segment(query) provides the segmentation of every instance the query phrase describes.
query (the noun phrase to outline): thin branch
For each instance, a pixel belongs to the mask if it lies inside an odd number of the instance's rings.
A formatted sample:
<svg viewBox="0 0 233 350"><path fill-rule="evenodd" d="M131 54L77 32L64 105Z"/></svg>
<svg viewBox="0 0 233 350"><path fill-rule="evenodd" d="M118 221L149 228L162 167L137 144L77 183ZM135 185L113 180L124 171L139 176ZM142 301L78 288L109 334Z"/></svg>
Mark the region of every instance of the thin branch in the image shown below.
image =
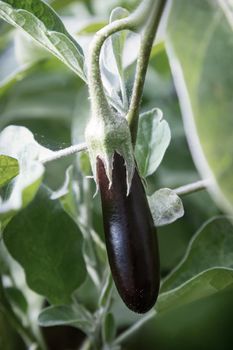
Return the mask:
<svg viewBox="0 0 233 350"><path fill-rule="evenodd" d="M37 349L40 350L44 349L45 350L45 348L42 343L40 343L31 330L23 325L21 321L18 317L14 312L10 304L5 295L4 288L2 283L2 279L0 276L0 312L4 313L4 314L13 328L17 331L24 341L28 348L37 346Z"/></svg>
<svg viewBox="0 0 233 350"><path fill-rule="evenodd" d="M127 330L117 337L113 343L113 346L122 344L123 342L136 333L143 325L156 316L156 312L154 308L153 310L148 313L142 318L132 326L129 328Z"/></svg>
<svg viewBox="0 0 233 350"><path fill-rule="evenodd" d="M205 190L208 188L211 183L210 179L204 179L206 180L202 180L192 183L179 187L173 190L175 191L177 195L182 196L193 193L198 191Z"/></svg>
<svg viewBox="0 0 233 350"><path fill-rule="evenodd" d="M92 346L92 344L90 338L86 338L81 345L80 350L91 350Z"/></svg>
<svg viewBox="0 0 233 350"><path fill-rule="evenodd" d="M48 163L52 161L57 160L61 158L69 156L82 151L86 151L87 150L87 146L86 143L79 143L81 144L74 145L64 149L58 151L54 151L51 155L41 161L44 164Z"/></svg>
<svg viewBox="0 0 233 350"><path fill-rule="evenodd" d="M137 135L138 122L140 106L141 101L142 97L144 84L151 51L156 33L159 25L162 14L166 4L166 0L159 0L158 3L154 1L151 7L150 16L146 27L142 35L141 43L137 62L136 73L130 105L129 111L127 117L130 126L133 144L135 144Z"/></svg>

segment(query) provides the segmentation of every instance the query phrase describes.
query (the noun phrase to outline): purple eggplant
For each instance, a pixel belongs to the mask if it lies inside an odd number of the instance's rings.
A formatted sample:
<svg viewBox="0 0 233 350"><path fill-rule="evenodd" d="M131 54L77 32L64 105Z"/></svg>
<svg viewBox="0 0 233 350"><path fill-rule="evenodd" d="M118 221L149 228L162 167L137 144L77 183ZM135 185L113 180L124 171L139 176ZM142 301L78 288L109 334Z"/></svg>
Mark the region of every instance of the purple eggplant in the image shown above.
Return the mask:
<svg viewBox="0 0 233 350"><path fill-rule="evenodd" d="M155 303L158 295L160 282L159 255L157 238L155 229L142 182L136 168L133 178L129 194L127 197L126 171L124 160L116 151L114 155L112 181L112 185L109 190L109 181L106 175L104 164L100 158L97 158L97 176L101 197L103 217L106 245L108 257L113 278L118 291L122 299L130 310L139 313L144 313L151 309Z"/></svg>

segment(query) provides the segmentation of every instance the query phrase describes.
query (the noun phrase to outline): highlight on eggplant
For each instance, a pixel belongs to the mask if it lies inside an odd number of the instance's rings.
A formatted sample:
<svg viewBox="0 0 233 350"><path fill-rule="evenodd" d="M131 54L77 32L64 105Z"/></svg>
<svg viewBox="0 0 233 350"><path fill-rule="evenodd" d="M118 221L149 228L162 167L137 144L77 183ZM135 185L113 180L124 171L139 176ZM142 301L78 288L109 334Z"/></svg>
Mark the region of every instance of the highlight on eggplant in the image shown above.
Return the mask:
<svg viewBox="0 0 233 350"><path fill-rule="evenodd" d="M138 313L144 313L151 309L155 303L158 297L160 281L159 254L156 232L143 185L136 168L133 177L129 194L127 197L126 170L123 157L114 152L112 184L109 190L109 183L102 160L97 157L97 176L101 197L106 246L110 266L113 278L117 289L122 299L129 309Z"/></svg>

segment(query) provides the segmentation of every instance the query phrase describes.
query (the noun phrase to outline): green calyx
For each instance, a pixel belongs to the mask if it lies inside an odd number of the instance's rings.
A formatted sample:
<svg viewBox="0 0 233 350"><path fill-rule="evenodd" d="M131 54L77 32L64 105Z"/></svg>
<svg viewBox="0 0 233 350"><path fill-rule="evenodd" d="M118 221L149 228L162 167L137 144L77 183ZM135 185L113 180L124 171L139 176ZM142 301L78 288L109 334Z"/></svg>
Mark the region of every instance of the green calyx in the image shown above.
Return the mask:
<svg viewBox="0 0 233 350"><path fill-rule="evenodd" d="M98 157L102 160L105 168L106 174L109 180L109 188L111 187L112 183L113 158L115 151L125 159L127 188L127 196L129 192L135 167L135 165L131 140L131 136L127 120L123 117L116 114L113 111L109 110L110 113L107 118L101 118L95 115L91 118L86 128L85 135L89 153L93 173L97 186L98 186L96 163Z"/></svg>

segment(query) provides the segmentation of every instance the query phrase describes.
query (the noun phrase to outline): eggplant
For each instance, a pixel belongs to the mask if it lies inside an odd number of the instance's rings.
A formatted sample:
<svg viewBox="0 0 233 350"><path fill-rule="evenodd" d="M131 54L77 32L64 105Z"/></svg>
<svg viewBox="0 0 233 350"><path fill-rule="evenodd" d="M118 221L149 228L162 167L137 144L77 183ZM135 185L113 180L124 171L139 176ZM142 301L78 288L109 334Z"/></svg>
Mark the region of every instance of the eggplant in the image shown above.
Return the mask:
<svg viewBox="0 0 233 350"><path fill-rule="evenodd" d="M137 313L144 313L153 307L158 297L160 281L159 254L156 231L148 204L145 191L136 167L134 174L129 194L127 195L126 170L123 157L115 152L113 162L112 184L110 188L104 165L101 159L97 157L97 178L101 197L104 229L107 253L113 279L120 296L128 308Z"/></svg>

